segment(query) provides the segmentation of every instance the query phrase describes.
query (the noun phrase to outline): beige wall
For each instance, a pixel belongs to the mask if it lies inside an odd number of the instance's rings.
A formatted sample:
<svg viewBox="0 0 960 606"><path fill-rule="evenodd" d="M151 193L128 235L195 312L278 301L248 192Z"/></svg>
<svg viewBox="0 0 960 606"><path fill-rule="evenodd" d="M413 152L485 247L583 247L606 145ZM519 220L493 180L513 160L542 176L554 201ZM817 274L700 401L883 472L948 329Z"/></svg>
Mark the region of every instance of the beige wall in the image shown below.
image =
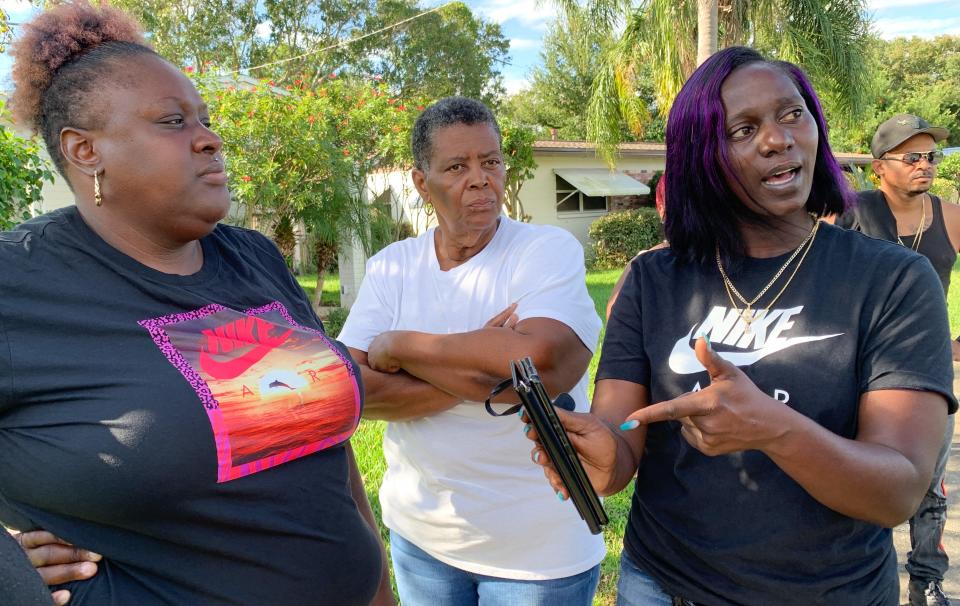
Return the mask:
<svg viewBox="0 0 960 606"><path fill-rule="evenodd" d="M53 210L74 204L74 196L65 179L54 170L54 183L44 183L42 194L43 198L39 207L37 214L41 214L49 212Z"/></svg>
<svg viewBox="0 0 960 606"><path fill-rule="evenodd" d="M538 165L534 177L524 183L519 194L526 213L532 216L531 223L555 225L567 229L582 243L586 251L589 246L588 228L592 222L607 213L601 211L573 214L556 212L556 185L553 169L574 168L607 168L606 164L591 152L582 153L536 153L535 158ZM663 171L664 160L662 156L623 156L618 159L616 169L622 171Z"/></svg>

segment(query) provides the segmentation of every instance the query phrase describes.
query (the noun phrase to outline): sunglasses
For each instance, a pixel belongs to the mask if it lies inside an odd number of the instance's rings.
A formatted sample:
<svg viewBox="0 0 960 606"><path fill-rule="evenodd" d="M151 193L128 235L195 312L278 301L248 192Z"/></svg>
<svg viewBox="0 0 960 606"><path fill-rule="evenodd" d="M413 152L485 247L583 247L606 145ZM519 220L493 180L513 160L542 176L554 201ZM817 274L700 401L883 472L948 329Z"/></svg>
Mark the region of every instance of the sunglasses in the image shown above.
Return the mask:
<svg viewBox="0 0 960 606"><path fill-rule="evenodd" d="M929 164L934 165L938 164L943 160L944 156L943 151L938 151L920 152L912 152L895 155L890 155L880 158L882 160L896 160L911 165L917 164L923 157L927 160Z"/></svg>

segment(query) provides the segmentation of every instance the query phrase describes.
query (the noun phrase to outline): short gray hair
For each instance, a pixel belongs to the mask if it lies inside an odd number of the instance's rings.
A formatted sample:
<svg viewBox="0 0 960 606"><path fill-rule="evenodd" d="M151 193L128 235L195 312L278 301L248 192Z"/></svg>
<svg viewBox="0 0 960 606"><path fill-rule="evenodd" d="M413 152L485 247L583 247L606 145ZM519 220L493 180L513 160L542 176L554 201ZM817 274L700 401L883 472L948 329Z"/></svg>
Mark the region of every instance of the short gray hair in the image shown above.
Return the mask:
<svg viewBox="0 0 960 606"><path fill-rule="evenodd" d="M427 170L433 150L433 139L437 131L445 127L459 125L489 124L497 134L498 142L502 145L502 137L499 126L491 110L484 104L474 99L463 97L447 97L441 99L422 112L415 122L412 130L411 145L415 167L420 170Z"/></svg>

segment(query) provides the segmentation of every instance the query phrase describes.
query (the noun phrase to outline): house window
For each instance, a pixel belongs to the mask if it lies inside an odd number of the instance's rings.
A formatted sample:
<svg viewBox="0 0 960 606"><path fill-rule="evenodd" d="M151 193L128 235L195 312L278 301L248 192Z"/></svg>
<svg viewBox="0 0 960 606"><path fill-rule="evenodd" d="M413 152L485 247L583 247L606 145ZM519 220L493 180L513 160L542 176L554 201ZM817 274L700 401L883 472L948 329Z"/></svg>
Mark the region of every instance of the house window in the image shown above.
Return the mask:
<svg viewBox="0 0 960 606"><path fill-rule="evenodd" d="M570 183L558 175L555 175L556 183L556 207L558 213L602 212L607 210L607 198L602 196L589 196L583 193Z"/></svg>

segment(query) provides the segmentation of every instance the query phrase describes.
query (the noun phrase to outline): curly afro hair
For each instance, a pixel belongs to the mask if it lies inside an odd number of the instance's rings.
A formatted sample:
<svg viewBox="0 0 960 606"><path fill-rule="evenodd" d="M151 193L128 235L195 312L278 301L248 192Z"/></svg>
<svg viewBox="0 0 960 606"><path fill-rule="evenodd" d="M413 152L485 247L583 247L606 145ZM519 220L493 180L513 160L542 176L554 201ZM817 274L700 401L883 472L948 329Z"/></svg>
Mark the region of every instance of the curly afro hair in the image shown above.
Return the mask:
<svg viewBox="0 0 960 606"><path fill-rule="evenodd" d="M65 176L65 160L60 152L59 139L61 130L66 126L98 129L110 108L104 104L97 104L92 97L104 89L105 79L117 80L123 59L139 55L157 55L146 44L140 26L130 17L118 9L107 6L93 7L85 0L58 5L42 13L24 26L24 33L12 46L14 61L12 76L15 87L11 102L14 119L21 124L31 127L41 135L58 171Z"/></svg>

